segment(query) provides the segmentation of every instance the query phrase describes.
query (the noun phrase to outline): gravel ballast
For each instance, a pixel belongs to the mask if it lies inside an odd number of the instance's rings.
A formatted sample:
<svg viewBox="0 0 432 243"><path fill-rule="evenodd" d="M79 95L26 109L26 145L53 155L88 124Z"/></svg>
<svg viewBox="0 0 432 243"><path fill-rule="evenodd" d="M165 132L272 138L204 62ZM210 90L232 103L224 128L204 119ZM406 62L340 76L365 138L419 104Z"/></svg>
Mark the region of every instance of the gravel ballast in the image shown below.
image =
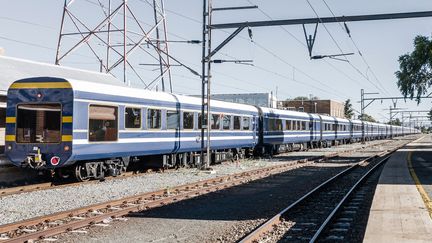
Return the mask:
<svg viewBox="0 0 432 243"><path fill-rule="evenodd" d="M137 176L114 180L108 180L98 183L94 183L32 192L7 196L0 198L0 225L6 224L35 217L73 209L121 198L172 187L225 175L281 164L281 161L274 162L267 160L247 160L240 163L226 163L219 165L213 166L215 173L204 172L197 169L187 169L183 168L176 170L167 170L163 173L153 172Z"/></svg>
<svg viewBox="0 0 432 243"><path fill-rule="evenodd" d="M239 163L225 163L221 165L212 166L216 173L211 174L194 169L189 169L169 170L162 173L158 173L154 172L137 176L114 180L109 180L99 183L85 184L77 186L64 187L0 197L0 225L11 223L35 217L78 208L89 205L149 192L216 177L228 174L231 174L284 163L285 160L298 159L299 157L316 156L333 152L345 148L361 148L362 144L352 144L321 150L320 152L314 151L293 153L269 160L246 160ZM375 141L371 143L379 143L383 141Z"/></svg>

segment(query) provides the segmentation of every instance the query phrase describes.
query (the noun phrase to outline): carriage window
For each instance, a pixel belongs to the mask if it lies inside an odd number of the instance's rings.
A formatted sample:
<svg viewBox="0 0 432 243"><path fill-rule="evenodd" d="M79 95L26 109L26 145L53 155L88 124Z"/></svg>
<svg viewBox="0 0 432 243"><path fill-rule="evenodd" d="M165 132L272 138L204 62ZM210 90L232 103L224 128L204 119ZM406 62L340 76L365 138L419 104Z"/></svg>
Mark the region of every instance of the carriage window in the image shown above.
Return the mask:
<svg viewBox="0 0 432 243"><path fill-rule="evenodd" d="M198 114L198 129L202 129L202 115L200 111ZM205 113L204 116L204 126L206 125L207 119L207 113ZM212 123L212 118L210 115L210 126Z"/></svg>
<svg viewBox="0 0 432 243"><path fill-rule="evenodd" d="M89 108L89 141L116 141L118 132L118 124L117 120L118 116L118 108L110 106L90 105Z"/></svg>
<svg viewBox="0 0 432 243"><path fill-rule="evenodd" d="M250 117L243 117L242 120L242 130L250 130Z"/></svg>
<svg viewBox="0 0 432 243"><path fill-rule="evenodd" d="M16 139L17 143L59 143L61 140L61 104L23 104L17 106L17 116L16 120L17 124Z"/></svg>
<svg viewBox="0 0 432 243"><path fill-rule="evenodd" d="M220 128L220 115L218 114L212 114L211 117L211 129L219 130Z"/></svg>
<svg viewBox="0 0 432 243"><path fill-rule="evenodd" d="M126 107L125 110L125 128L140 128L141 126L141 109L139 108L132 108Z"/></svg>
<svg viewBox="0 0 432 243"><path fill-rule="evenodd" d="M237 116L234 116L234 130L240 130L241 126L241 117Z"/></svg>
<svg viewBox="0 0 432 243"><path fill-rule="evenodd" d="M173 111L167 110L167 115L166 113L167 119L167 129L179 129L180 125L179 123L180 121L180 117L178 112L177 111Z"/></svg>
<svg viewBox="0 0 432 243"><path fill-rule="evenodd" d="M303 130L308 130L308 128L306 126L306 122L304 121L303 120L302 125Z"/></svg>
<svg viewBox="0 0 432 243"><path fill-rule="evenodd" d="M270 119L268 120L269 124L269 131L281 131L282 129L282 120L280 119Z"/></svg>
<svg viewBox="0 0 432 243"><path fill-rule="evenodd" d="M161 110L152 109L148 109L147 114L147 123L148 129L160 129L161 127L161 117L162 113Z"/></svg>
<svg viewBox="0 0 432 243"><path fill-rule="evenodd" d="M193 129L194 127L194 123L193 125L194 119L194 113L190 112L183 112L183 129Z"/></svg>
<svg viewBox="0 0 432 243"><path fill-rule="evenodd" d="M292 126L290 125L292 125L291 120L286 120L285 122L286 126L285 124L286 130L292 130Z"/></svg>
<svg viewBox="0 0 432 243"><path fill-rule="evenodd" d="M231 117L232 116L227 115L223 117L223 128L224 130L228 130L230 129Z"/></svg>

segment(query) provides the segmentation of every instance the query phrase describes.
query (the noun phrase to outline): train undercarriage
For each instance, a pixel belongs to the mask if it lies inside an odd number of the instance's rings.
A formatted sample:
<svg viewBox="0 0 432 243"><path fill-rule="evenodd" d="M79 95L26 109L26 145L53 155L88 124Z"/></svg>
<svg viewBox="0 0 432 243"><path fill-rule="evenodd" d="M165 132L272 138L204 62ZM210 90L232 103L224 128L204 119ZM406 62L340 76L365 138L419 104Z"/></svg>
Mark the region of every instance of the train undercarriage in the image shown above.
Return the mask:
<svg viewBox="0 0 432 243"><path fill-rule="evenodd" d="M198 167L202 165L200 152L189 152L187 153L183 153L160 155L142 156L126 157L92 161L80 161L71 166L57 169L53 171L54 176L60 179L65 179L72 178L78 181L86 181L94 179L103 181L106 176L118 176L127 171L139 171L151 168L152 169L161 169L185 167ZM253 156L253 150L249 148L236 148L238 149L215 150L211 152L210 164L217 164L226 161L233 161L241 159L248 158ZM208 159L206 153L204 156L204 160Z"/></svg>

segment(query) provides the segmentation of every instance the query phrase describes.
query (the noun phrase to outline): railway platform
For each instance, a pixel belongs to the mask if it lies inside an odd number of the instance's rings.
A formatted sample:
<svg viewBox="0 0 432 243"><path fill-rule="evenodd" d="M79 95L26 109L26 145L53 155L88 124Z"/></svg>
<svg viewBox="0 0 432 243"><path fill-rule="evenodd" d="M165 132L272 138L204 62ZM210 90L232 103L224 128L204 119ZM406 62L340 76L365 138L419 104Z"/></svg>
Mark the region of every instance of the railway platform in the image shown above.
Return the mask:
<svg viewBox="0 0 432 243"><path fill-rule="evenodd" d="M432 179L430 175L432 171L432 135L427 135L407 145L403 148L397 151L388 161L380 177L372 204L364 238L364 242L432 242L432 205L430 199L432 196Z"/></svg>

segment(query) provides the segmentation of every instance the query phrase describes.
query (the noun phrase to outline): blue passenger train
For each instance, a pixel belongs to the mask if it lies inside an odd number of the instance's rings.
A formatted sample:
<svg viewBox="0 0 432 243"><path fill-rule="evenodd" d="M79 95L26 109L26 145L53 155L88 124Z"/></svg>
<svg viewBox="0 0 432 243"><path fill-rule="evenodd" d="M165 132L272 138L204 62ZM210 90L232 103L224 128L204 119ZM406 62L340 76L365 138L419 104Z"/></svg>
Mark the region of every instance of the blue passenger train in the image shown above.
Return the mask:
<svg viewBox="0 0 432 243"><path fill-rule="evenodd" d="M142 90L125 86L51 77L36 77L16 81L9 87L6 114L6 145L5 154L17 166L56 171L59 175L74 176L79 180L87 180L93 178L102 178L107 175L118 175L132 163L144 163L149 165L170 166L181 164L196 164L200 162L198 154L201 149L201 100L194 97ZM328 116L245 105L213 100L211 106L210 124L211 128L211 161L217 162L237 157L255 154L271 154L299 149L330 146L335 144L387 138L395 136L417 133L415 129L344 119Z"/></svg>

